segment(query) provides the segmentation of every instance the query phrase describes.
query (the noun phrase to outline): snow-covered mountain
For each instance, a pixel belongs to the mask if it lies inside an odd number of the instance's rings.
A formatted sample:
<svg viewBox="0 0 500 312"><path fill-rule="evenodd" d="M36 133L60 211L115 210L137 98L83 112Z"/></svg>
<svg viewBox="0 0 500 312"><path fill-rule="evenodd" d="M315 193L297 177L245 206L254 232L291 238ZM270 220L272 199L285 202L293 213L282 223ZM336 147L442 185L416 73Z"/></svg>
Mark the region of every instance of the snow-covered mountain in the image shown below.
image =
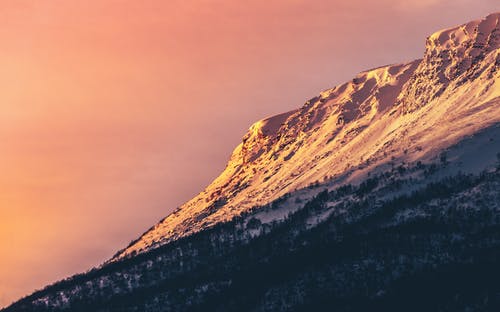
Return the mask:
<svg viewBox="0 0 500 312"><path fill-rule="evenodd" d="M500 311L500 301L500 121L500 12L481 19L435 33L427 38L424 58L408 63L385 66L362 72L350 81L325 91L305 103L301 108L256 122L233 152L225 170L202 192L153 227L102 266L51 285L13 304L4 311L331 311Z"/></svg>
<svg viewBox="0 0 500 312"><path fill-rule="evenodd" d="M462 139L500 121L500 85L498 68L500 61L500 39L499 12L482 19L434 33L426 40L426 49L423 59L403 64L385 66L359 73L353 80L325 91L308 101L299 109L258 121L250 127L242 142L233 152L224 172L202 192L152 228L113 259L119 259L148 250L222 222L228 221L256 206L262 206L284 195L317 182L324 182L349 174L348 181L358 181L379 166L397 159L408 162L427 161Z"/></svg>

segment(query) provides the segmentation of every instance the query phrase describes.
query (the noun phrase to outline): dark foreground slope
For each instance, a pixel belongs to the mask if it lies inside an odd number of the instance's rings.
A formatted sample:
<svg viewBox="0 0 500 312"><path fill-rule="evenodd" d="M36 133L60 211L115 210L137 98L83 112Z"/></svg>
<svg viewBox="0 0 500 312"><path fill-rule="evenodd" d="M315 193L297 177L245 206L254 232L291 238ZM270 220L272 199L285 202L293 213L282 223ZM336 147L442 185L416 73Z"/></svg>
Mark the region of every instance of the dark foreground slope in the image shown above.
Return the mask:
<svg viewBox="0 0 500 312"><path fill-rule="evenodd" d="M443 158L435 164L401 164L388 171L378 173L358 186L345 185L333 190L322 190L300 210L291 214L282 222L264 226L258 219L242 217L135 257L111 264L51 286L14 304L4 311L330 311L487 311L498 311L500 305L500 171L493 169L477 174L456 174L446 177L440 175L453 165ZM288 202L286 197L262 209L277 210ZM246 233L253 230L260 232L253 239L245 238Z"/></svg>

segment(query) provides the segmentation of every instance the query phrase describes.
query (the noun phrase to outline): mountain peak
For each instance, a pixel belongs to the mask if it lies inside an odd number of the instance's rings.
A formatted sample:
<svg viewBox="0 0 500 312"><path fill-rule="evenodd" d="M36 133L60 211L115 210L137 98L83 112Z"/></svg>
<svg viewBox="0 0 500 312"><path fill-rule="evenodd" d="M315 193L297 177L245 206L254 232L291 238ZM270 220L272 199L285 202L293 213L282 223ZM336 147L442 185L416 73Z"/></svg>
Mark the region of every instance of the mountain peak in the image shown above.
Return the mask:
<svg viewBox="0 0 500 312"><path fill-rule="evenodd" d="M431 56L439 55L442 50L454 50L457 58L468 56L472 57L476 57L482 53L491 51L500 47L500 30L499 28L500 12L493 13L482 19L475 20L462 25L438 31L428 37L426 44L427 50L431 52Z"/></svg>
<svg viewBox="0 0 500 312"><path fill-rule="evenodd" d="M476 80L482 76L485 81L492 82L494 77L497 73L500 60L499 54L500 40L500 26L499 21L500 13L493 13L483 19L472 21L468 23L436 32L429 37L426 42L426 50L422 61L408 84L399 96L398 102L403 112L407 113L429 104L444 94L448 97L453 96L454 90L467 83ZM492 83L485 83L482 87L478 86L476 96L487 94Z"/></svg>

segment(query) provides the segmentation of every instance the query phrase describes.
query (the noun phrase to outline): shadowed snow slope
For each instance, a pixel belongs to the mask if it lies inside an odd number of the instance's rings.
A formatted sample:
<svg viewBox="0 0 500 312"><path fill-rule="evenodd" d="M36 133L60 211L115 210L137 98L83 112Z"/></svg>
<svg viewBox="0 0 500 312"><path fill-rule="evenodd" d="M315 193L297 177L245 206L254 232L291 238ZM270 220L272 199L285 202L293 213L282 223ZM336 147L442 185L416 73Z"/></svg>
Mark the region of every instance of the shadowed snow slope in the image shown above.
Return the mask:
<svg viewBox="0 0 500 312"><path fill-rule="evenodd" d="M225 170L202 192L168 216L115 256L112 261L146 251L233 218L254 207L267 204L283 195L317 182L348 176L347 180L356 182L366 177L367 173L398 158L409 162L431 160L442 151L462 140L500 121L499 85L500 47L499 12L482 19L435 33L428 38L423 59L403 64L385 66L359 73L353 80L325 91L308 101L299 109L256 122L233 152Z"/></svg>

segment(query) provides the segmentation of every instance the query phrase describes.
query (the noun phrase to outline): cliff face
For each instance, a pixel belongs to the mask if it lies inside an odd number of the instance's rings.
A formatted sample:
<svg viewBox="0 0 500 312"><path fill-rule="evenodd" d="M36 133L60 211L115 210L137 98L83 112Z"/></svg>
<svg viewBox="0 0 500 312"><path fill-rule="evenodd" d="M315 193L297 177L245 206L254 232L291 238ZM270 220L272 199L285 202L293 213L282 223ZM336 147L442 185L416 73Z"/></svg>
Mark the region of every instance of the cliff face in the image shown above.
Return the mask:
<svg viewBox="0 0 500 312"><path fill-rule="evenodd" d="M136 241L116 255L112 260L116 260L151 249L233 218L257 206L266 204L285 194L318 182L344 177L349 181L360 181L369 172L396 159L407 161L426 161L460 140L500 121L499 94L500 39L499 12L482 19L435 33L426 40L426 50L422 60L382 67L360 73L351 81L325 91L308 101L299 109L259 121L252 125L239 146L234 150L228 163L221 175L202 192L145 233Z"/></svg>

